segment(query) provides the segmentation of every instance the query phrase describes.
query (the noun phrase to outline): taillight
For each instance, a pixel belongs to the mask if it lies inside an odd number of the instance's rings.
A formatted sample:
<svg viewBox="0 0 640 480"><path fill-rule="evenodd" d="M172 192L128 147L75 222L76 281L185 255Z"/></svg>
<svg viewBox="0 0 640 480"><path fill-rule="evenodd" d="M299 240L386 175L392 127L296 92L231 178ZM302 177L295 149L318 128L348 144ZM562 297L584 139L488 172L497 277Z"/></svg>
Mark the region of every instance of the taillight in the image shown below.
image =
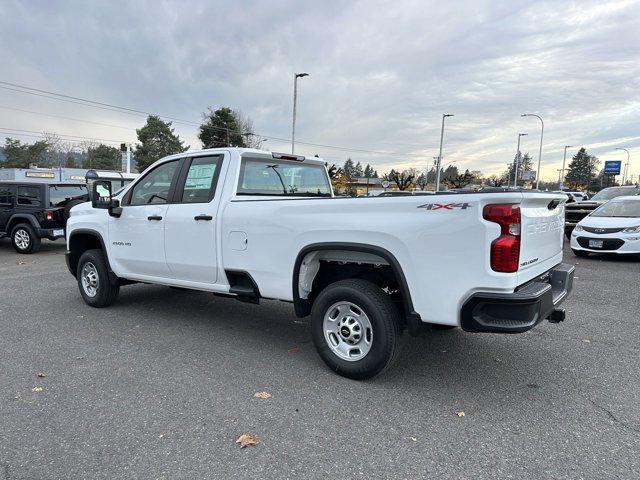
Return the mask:
<svg viewBox="0 0 640 480"><path fill-rule="evenodd" d="M53 212L47 211L46 212L45 210L44 215L45 220L49 221L53 220Z"/></svg>
<svg viewBox="0 0 640 480"><path fill-rule="evenodd" d="M484 219L500 224L501 230L501 235L491 243L490 257L491 269L497 272L502 272L511 273L517 271L519 262L521 218L519 205L509 204L485 205L483 212Z"/></svg>

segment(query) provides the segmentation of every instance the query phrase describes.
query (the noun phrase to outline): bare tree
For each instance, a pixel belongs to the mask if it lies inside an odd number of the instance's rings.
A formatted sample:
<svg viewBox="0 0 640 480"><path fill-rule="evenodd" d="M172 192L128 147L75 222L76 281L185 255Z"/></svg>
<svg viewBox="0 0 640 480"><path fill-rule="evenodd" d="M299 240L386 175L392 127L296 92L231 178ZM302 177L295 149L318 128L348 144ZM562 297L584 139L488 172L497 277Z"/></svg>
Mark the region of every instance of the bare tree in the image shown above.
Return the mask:
<svg viewBox="0 0 640 480"><path fill-rule="evenodd" d="M389 181L393 181L397 186L400 191L404 191L410 187L415 177L409 170L405 170L401 172L392 169L384 178Z"/></svg>

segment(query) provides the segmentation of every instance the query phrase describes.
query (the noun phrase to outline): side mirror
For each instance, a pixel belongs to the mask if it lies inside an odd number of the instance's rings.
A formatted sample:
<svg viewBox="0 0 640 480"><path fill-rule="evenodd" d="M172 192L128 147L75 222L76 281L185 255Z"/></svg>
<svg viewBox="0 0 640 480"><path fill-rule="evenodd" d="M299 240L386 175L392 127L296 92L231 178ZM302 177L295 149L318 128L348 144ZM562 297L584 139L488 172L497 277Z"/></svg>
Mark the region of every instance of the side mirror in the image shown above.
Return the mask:
<svg viewBox="0 0 640 480"><path fill-rule="evenodd" d="M116 217L120 217L122 210L120 206L119 200L112 198L111 183L106 181L94 181L92 185L92 208L105 209L109 211L109 215Z"/></svg>
<svg viewBox="0 0 640 480"><path fill-rule="evenodd" d="M112 195L111 188L111 183L106 181L94 181L92 185L92 207L99 209L107 209L111 208L112 201L111 196Z"/></svg>

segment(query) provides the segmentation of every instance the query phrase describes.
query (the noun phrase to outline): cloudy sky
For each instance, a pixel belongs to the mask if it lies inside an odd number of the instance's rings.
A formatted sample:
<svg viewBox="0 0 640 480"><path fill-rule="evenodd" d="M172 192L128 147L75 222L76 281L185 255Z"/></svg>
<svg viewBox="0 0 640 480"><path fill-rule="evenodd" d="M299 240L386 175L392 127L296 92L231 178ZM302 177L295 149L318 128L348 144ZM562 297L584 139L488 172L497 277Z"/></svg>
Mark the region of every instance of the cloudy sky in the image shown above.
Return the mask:
<svg viewBox="0 0 640 480"><path fill-rule="evenodd" d="M441 114L454 113L445 126L444 162L490 174L502 172L515 153L518 132L528 133L521 148L537 157L541 123L535 118L520 118L521 113L535 113L545 118L542 179L557 179L564 145L584 146L602 159L627 159L616 147L627 147L631 153L631 174L640 175L640 3L636 1L443 1L291 1L69 2L0 1L0 81L131 108L197 123L206 107L231 106L252 118L255 132L270 139L264 145L275 151L287 151L290 138L293 72L310 72L310 76L299 81L297 140L322 146L298 144L297 153L318 154L338 164L348 156L379 169L430 166L438 152ZM22 89L0 82L0 139L8 134L31 142L39 131L118 142L135 140L135 129L143 124L144 116L100 109L16 91ZM200 148L196 126L175 122L176 131L194 148Z"/></svg>

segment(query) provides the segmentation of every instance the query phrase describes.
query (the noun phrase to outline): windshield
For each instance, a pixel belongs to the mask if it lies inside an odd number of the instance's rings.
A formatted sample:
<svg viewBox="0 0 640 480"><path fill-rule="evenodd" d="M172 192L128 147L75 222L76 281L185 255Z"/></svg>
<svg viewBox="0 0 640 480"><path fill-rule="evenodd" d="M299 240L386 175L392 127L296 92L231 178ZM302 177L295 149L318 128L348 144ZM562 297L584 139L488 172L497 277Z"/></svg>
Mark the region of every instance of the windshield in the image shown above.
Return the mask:
<svg viewBox="0 0 640 480"><path fill-rule="evenodd" d="M606 203L591 214L592 217L622 217L631 218L640 217L640 200L622 200L618 201L614 200L613 201Z"/></svg>
<svg viewBox="0 0 640 480"><path fill-rule="evenodd" d="M71 200L77 200L88 201L89 199L88 190L86 186L82 185L53 185L49 187L49 199L50 207L63 207Z"/></svg>
<svg viewBox="0 0 640 480"><path fill-rule="evenodd" d="M331 189L326 170L323 165L279 160L270 160L243 158L241 163L239 183L237 191L238 195L263 195L286 196L331 196Z"/></svg>
<svg viewBox="0 0 640 480"><path fill-rule="evenodd" d="M602 190L593 196L591 200L596 201L608 200L612 199L616 197L628 195L634 195L638 194L638 189L621 187L613 187Z"/></svg>

